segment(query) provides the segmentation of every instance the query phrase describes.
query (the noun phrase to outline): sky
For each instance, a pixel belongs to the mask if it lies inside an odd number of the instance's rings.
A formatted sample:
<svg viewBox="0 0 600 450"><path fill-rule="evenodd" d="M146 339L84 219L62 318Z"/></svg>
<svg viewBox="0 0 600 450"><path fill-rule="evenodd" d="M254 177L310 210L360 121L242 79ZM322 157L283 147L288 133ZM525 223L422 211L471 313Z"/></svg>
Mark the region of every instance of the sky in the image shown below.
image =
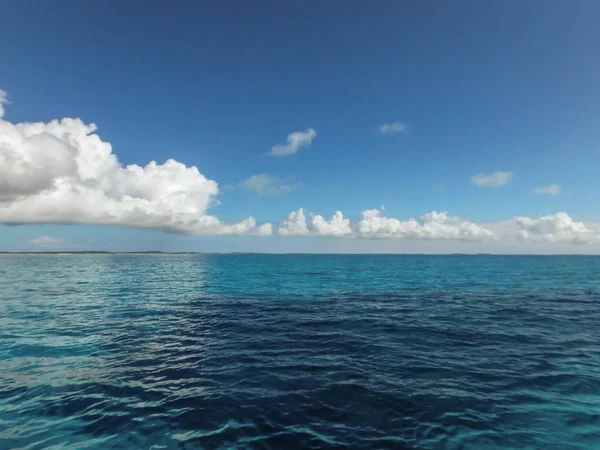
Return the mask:
<svg viewBox="0 0 600 450"><path fill-rule="evenodd" d="M135 2L21 1L2 2L0 23L0 251L113 250L399 253L600 253L600 57L600 4L594 0L566 1L369 1Z"/></svg>

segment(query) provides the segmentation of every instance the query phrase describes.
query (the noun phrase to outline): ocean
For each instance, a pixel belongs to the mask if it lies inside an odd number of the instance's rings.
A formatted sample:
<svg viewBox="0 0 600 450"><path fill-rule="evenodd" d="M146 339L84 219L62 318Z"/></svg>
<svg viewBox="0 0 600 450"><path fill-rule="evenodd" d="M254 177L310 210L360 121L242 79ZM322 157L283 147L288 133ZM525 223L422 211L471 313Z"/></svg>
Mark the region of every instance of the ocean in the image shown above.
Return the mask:
<svg viewBox="0 0 600 450"><path fill-rule="evenodd" d="M245 448L268 449L320 448L391 449L600 449L600 257L567 256L255 255L10 255L0 256L0 449L106 449Z"/></svg>

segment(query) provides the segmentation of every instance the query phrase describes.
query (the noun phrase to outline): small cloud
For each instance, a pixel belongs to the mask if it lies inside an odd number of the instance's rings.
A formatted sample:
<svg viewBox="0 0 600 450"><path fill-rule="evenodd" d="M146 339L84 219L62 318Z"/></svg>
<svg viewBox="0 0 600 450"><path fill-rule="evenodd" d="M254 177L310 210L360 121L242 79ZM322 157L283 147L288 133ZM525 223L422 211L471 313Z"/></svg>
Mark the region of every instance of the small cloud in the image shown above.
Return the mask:
<svg viewBox="0 0 600 450"><path fill-rule="evenodd" d="M266 173L254 175L241 183L240 184L241 187L249 191L259 194L275 195L286 192L289 192L297 188L300 184L284 184L276 177Z"/></svg>
<svg viewBox="0 0 600 450"><path fill-rule="evenodd" d="M408 133L408 125L400 121L397 121L392 123L386 123L379 126L378 128L381 134L404 133Z"/></svg>
<svg viewBox="0 0 600 450"><path fill-rule="evenodd" d="M506 184L511 180L513 175L512 172L506 171L507 172L498 171L493 173L489 174L482 173L472 176L470 180L472 184L476 185L480 187L500 187Z"/></svg>
<svg viewBox="0 0 600 450"><path fill-rule="evenodd" d="M42 245L52 245L58 243L60 240L54 237L46 235L42 235L29 241L31 243L29 244Z"/></svg>
<svg viewBox="0 0 600 450"><path fill-rule="evenodd" d="M0 89L0 118L4 117L5 110L3 105L8 104L10 103L8 99L8 95L6 91Z"/></svg>
<svg viewBox="0 0 600 450"><path fill-rule="evenodd" d="M540 187L533 189L533 192L537 194L541 194L558 195L561 191L561 186L557 184L551 184L549 185Z"/></svg>
<svg viewBox="0 0 600 450"><path fill-rule="evenodd" d="M272 147L271 151L268 155L280 157L288 156L297 153L301 147L309 147L316 135L316 131L311 128L304 131L293 132L287 136L287 144L278 144Z"/></svg>

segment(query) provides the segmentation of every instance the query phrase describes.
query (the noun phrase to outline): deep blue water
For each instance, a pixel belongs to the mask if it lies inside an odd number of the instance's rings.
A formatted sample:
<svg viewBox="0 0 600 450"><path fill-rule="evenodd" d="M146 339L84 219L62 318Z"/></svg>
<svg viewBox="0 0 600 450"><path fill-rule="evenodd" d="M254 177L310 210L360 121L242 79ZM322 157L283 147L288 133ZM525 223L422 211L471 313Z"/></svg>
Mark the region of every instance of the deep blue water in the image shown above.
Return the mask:
<svg viewBox="0 0 600 450"><path fill-rule="evenodd" d="M600 257L221 255L177 255L17 256L0 256L0 448L104 449L109 448L204 448L509 449L600 449Z"/></svg>

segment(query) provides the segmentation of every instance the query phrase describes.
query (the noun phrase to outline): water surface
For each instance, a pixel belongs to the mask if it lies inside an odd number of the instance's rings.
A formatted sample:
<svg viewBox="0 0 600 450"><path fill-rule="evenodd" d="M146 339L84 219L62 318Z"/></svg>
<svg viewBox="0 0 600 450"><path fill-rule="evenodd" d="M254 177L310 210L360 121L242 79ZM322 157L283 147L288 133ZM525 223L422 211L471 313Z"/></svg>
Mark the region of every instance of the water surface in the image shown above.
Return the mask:
<svg viewBox="0 0 600 450"><path fill-rule="evenodd" d="M109 448L216 448L499 449L600 449L600 257L225 255L7 255L0 258L0 448L104 449Z"/></svg>

